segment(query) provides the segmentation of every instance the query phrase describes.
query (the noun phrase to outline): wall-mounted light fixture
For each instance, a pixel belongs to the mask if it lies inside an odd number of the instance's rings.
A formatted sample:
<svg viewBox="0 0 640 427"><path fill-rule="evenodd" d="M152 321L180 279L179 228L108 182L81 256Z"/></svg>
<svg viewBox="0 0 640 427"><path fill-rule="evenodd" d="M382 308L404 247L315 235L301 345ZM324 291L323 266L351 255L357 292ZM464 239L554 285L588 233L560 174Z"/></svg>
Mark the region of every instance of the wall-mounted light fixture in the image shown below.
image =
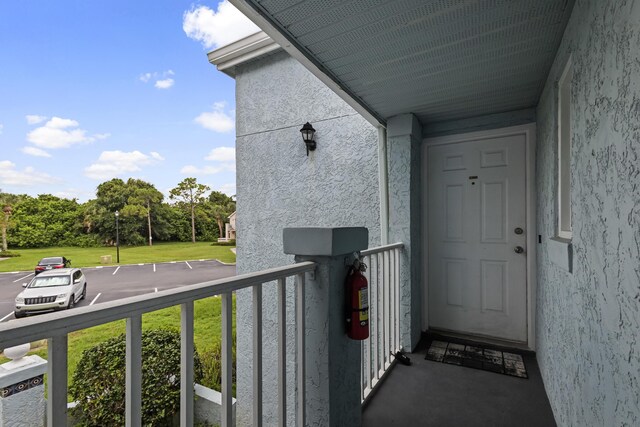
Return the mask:
<svg viewBox="0 0 640 427"><path fill-rule="evenodd" d="M316 143L314 139L315 130L309 122L305 123L300 131L307 150L307 156L309 155L309 151L314 151L316 148Z"/></svg>

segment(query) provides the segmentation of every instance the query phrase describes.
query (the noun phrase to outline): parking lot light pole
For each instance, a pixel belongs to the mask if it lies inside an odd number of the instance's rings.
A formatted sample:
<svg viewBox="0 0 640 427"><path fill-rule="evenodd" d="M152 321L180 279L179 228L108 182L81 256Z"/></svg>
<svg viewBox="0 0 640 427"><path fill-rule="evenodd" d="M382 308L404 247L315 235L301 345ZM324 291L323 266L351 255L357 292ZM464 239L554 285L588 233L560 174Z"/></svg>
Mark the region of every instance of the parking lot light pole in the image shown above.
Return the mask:
<svg viewBox="0 0 640 427"><path fill-rule="evenodd" d="M116 210L115 212L116 222L116 240L117 260L118 265L120 261L119 254L119 211Z"/></svg>

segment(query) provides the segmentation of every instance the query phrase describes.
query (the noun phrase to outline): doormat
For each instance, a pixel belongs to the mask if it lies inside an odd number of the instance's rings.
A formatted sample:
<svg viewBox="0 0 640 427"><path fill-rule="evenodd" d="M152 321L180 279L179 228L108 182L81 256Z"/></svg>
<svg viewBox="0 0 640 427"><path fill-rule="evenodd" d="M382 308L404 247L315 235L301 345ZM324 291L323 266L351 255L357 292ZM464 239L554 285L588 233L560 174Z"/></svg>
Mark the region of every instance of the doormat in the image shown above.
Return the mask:
<svg viewBox="0 0 640 427"><path fill-rule="evenodd" d="M433 340L427 352L425 359L433 361L462 366L528 379L528 375L524 361L521 355L503 351L484 348L476 345L467 345Z"/></svg>

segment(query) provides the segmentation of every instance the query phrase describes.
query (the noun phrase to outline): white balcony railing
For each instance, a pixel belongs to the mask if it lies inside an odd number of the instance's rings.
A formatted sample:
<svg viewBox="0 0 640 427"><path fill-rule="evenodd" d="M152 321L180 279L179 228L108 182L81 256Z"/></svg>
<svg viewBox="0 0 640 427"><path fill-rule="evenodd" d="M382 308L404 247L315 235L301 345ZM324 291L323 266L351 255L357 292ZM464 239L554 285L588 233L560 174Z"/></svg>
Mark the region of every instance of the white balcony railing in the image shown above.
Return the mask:
<svg viewBox="0 0 640 427"><path fill-rule="evenodd" d="M253 361L253 426L262 426L262 287L265 283L277 281L278 293L278 378L279 426L286 426L286 313L285 288L288 277L295 277L297 335L296 339L297 379L296 425L305 426L305 392L304 388L305 370L305 311L304 298L305 272L313 271L317 265L312 262L302 262L294 265L158 292L41 316L0 324L0 349L48 338L48 379L47 426L67 426L67 365L68 333L121 319L126 319L126 426L141 426L142 314L177 305L181 306L181 374L180 426L192 426L194 421L194 382L193 366L194 344L194 300L220 295L222 299L222 426L232 426L232 293L243 288L253 287Z"/></svg>
<svg viewBox="0 0 640 427"><path fill-rule="evenodd" d="M365 401L378 384L391 365L395 353L400 350L400 251L403 247L403 243L396 243L366 250L361 252L362 259L368 267L365 274L369 283L369 323L370 331L369 338L363 341L361 346L362 362L361 400Z"/></svg>

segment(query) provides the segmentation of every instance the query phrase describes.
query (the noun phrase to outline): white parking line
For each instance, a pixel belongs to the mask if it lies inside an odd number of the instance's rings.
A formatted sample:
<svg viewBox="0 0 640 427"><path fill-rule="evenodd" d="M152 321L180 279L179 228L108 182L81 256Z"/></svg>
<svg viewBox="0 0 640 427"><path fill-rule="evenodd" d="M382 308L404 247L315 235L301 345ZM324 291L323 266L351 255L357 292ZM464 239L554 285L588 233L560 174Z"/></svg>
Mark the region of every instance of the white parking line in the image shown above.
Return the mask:
<svg viewBox="0 0 640 427"><path fill-rule="evenodd" d="M97 266L94 268L98 269L102 269L104 267L102 266Z"/></svg>
<svg viewBox="0 0 640 427"><path fill-rule="evenodd" d="M27 275L18 279L13 281L13 283L15 283L27 278L35 274L33 273L31 273Z"/></svg>
<svg viewBox="0 0 640 427"><path fill-rule="evenodd" d="M119 265L114 272L113 271L112 275L115 275L118 271L120 267Z"/></svg>
<svg viewBox="0 0 640 427"><path fill-rule="evenodd" d="M153 270L155 274L156 271L156 264L153 264Z"/></svg>
<svg viewBox="0 0 640 427"><path fill-rule="evenodd" d="M191 269L192 269L191 265L186 261L185 260L186 265Z"/></svg>
<svg viewBox="0 0 640 427"><path fill-rule="evenodd" d="M4 321L5 320L9 317L15 313L13 311L11 312L7 315L1 319L0 318L0 322Z"/></svg>
<svg viewBox="0 0 640 427"><path fill-rule="evenodd" d="M91 301L90 305L93 305L96 301L101 295L101 293L98 293L95 298Z"/></svg>

